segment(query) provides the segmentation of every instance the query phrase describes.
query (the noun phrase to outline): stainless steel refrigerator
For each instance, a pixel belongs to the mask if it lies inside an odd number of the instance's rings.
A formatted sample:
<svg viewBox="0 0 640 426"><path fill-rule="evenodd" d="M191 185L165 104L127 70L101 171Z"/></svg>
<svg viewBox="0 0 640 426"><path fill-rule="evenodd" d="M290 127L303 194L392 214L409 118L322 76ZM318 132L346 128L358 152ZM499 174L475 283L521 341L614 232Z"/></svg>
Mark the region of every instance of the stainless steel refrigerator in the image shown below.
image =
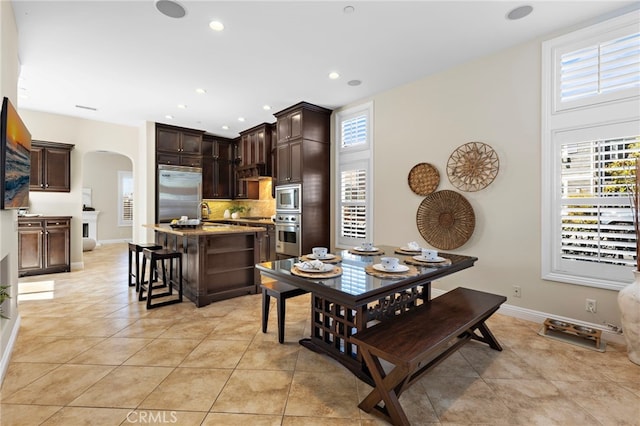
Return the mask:
<svg viewBox="0 0 640 426"><path fill-rule="evenodd" d="M169 222L173 219L180 219L183 215L191 219L198 217L199 204L202 199L202 168L176 166L158 165L158 193L157 218L159 223Z"/></svg>

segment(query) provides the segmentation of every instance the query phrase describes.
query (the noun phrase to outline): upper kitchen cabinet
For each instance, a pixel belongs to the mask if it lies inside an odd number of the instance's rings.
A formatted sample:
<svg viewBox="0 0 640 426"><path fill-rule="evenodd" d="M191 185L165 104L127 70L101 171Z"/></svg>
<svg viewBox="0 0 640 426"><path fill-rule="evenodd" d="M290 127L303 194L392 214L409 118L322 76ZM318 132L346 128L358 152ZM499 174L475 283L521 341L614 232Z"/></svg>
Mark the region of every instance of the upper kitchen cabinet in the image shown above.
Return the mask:
<svg viewBox="0 0 640 426"><path fill-rule="evenodd" d="M30 191L70 192L71 152L75 145L70 144L33 140L31 149Z"/></svg>
<svg viewBox="0 0 640 426"><path fill-rule="evenodd" d="M328 143L330 139L329 117L332 111L312 104L301 102L275 114L277 121L277 139L278 143L285 143L292 140L302 139Z"/></svg>
<svg viewBox="0 0 640 426"><path fill-rule="evenodd" d="M272 125L268 123L263 123L240 133L240 140L238 143L238 163L237 170L239 178L255 178L267 176L271 176L271 166Z"/></svg>
<svg viewBox="0 0 640 426"><path fill-rule="evenodd" d="M275 151L275 185L304 182L306 176L318 175L319 174L328 176L329 170L330 116L332 111L306 102L302 102L275 114L277 119L276 130L278 142ZM325 183L328 184L328 178Z"/></svg>
<svg viewBox="0 0 640 426"><path fill-rule="evenodd" d="M156 147L157 163L160 164L198 167L202 167L202 140L204 132L195 130L165 125L156 123Z"/></svg>
<svg viewBox="0 0 640 426"><path fill-rule="evenodd" d="M232 140L211 135L204 135L202 143L202 158L203 162L202 166L203 182L203 198L208 199L230 199L233 195L233 186L234 180L233 162L234 148Z"/></svg>

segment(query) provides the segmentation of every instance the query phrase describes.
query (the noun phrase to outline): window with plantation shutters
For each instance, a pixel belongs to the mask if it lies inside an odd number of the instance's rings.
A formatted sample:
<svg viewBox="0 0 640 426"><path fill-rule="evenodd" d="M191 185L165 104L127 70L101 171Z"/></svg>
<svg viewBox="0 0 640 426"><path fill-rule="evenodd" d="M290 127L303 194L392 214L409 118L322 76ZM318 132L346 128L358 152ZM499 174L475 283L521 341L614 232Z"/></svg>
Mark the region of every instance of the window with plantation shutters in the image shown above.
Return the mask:
<svg viewBox="0 0 640 426"><path fill-rule="evenodd" d="M640 157L640 21L640 11L635 11L544 42L542 48L542 231L541 235L542 279L617 290L633 280L632 270L637 264L637 238L631 201L633 193L636 162Z"/></svg>
<svg viewBox="0 0 640 426"><path fill-rule="evenodd" d="M344 148L353 147L359 145L363 145L367 144L367 114L361 114L343 121L341 127L342 128L341 135L341 147Z"/></svg>
<svg viewBox="0 0 640 426"><path fill-rule="evenodd" d="M133 179L132 172L128 171L118 171L118 226L131 226L133 222Z"/></svg>
<svg viewBox="0 0 640 426"><path fill-rule="evenodd" d="M367 173L365 169L359 169L343 170L341 173L341 230L341 238L352 238L362 240L366 239L367 233L366 231L367 217L366 193L367 189Z"/></svg>
<svg viewBox="0 0 640 426"><path fill-rule="evenodd" d="M598 34L592 31L585 31L584 36L574 37L574 33L556 39L549 44L554 64L554 83L550 88L554 93L554 111L563 111L637 96L640 89L640 34L638 22L634 22L633 13L607 22L618 21L616 25L609 26Z"/></svg>
<svg viewBox="0 0 640 426"><path fill-rule="evenodd" d="M336 221L337 222L335 239L337 247L352 247L372 238L372 184L371 127L372 105L370 103L336 113L337 144L339 148L336 152Z"/></svg>
<svg viewBox="0 0 640 426"><path fill-rule="evenodd" d="M560 148L562 157L561 167L562 189L562 246L561 255L563 259L577 261L613 265L636 266L636 237L633 224L633 214L630 205L634 183L635 163L640 157L640 136L606 140L596 140L562 144Z"/></svg>

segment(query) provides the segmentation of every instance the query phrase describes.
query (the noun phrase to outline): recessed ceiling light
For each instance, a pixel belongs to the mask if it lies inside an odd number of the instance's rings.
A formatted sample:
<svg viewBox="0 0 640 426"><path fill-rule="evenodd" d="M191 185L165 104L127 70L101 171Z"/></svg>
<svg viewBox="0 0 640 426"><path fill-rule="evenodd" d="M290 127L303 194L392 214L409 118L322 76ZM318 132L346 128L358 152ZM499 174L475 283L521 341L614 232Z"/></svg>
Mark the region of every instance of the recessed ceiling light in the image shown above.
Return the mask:
<svg viewBox="0 0 640 426"><path fill-rule="evenodd" d="M238 121L243 122L245 121L245 118L243 117L238 117Z"/></svg>
<svg viewBox="0 0 640 426"><path fill-rule="evenodd" d="M229 126L227 125L223 125L221 128L224 130L229 130Z"/></svg>
<svg viewBox="0 0 640 426"><path fill-rule="evenodd" d="M206 92L206 90L201 88L197 88L196 90L195 88L195 92L199 94L205 94Z"/></svg>
<svg viewBox="0 0 640 426"><path fill-rule="evenodd" d="M185 16L186 12L183 6L176 2L171 0L158 0L155 4L157 10L166 16L173 18L181 18Z"/></svg>
<svg viewBox="0 0 640 426"><path fill-rule="evenodd" d="M528 5L524 5L516 8L512 10L507 14L507 18L510 20L517 20L523 18L527 16L533 11L533 7Z"/></svg>
<svg viewBox="0 0 640 426"><path fill-rule="evenodd" d="M176 106L180 109L186 109L187 107L187 106L183 104L179 104Z"/></svg>
<svg viewBox="0 0 640 426"><path fill-rule="evenodd" d="M359 86L362 82L359 80L351 80L347 82L348 85L353 86Z"/></svg>
<svg viewBox="0 0 640 426"><path fill-rule="evenodd" d="M336 72L330 72L328 76L330 79L334 80L339 78L340 76L340 74Z"/></svg>
<svg viewBox="0 0 640 426"><path fill-rule="evenodd" d="M165 118L169 119L173 119L173 116L171 115L165 115Z"/></svg>
<svg viewBox="0 0 640 426"><path fill-rule="evenodd" d="M346 6L343 8L343 12L346 14L350 14L354 12L355 10L356 9L352 6Z"/></svg>
<svg viewBox="0 0 640 426"><path fill-rule="evenodd" d="M211 21L209 24L209 26L212 30L217 31L222 31L224 30L224 26L221 22L217 21Z"/></svg>
<svg viewBox="0 0 640 426"><path fill-rule="evenodd" d="M264 110L268 111L271 110L271 106L269 105L264 105L263 107L263 111Z"/></svg>

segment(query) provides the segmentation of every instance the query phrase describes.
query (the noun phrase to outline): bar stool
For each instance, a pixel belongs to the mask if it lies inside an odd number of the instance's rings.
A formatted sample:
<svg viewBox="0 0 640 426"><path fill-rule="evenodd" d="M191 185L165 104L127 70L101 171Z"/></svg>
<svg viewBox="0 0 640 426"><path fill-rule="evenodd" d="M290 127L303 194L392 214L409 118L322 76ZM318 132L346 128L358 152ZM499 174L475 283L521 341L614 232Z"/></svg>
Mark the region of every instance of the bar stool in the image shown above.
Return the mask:
<svg viewBox="0 0 640 426"><path fill-rule="evenodd" d="M154 243L143 243L139 244L130 242L128 245L128 266L129 264L128 283L129 287L135 286L137 293L140 288L140 255L144 249L156 250L162 248L162 246ZM132 268L133 266L133 257L135 253L135 272Z"/></svg>
<svg viewBox="0 0 640 426"><path fill-rule="evenodd" d="M276 298L278 329L278 340L281 345L284 341L284 331L286 299L305 294L307 293L307 291L278 281L269 281L261 284L263 298L262 299L262 332L266 334L270 305L270 297Z"/></svg>
<svg viewBox="0 0 640 426"><path fill-rule="evenodd" d="M143 249L143 255L139 297L138 300L142 301L146 300L146 305L147 309L163 306L176 303L181 303L183 298L182 267L182 255L180 252L164 249L155 250L147 249ZM152 299L173 295L173 285L177 286L178 292L178 297L173 299L165 300L152 304ZM150 268L148 281L144 280L146 270L147 260L149 261ZM176 261L178 271L174 275L174 261ZM162 282L158 281L160 270L162 271ZM165 289L163 292L154 294L154 290ZM168 265L164 262L168 260ZM154 270L156 275L154 279ZM144 296L145 290L147 294Z"/></svg>

